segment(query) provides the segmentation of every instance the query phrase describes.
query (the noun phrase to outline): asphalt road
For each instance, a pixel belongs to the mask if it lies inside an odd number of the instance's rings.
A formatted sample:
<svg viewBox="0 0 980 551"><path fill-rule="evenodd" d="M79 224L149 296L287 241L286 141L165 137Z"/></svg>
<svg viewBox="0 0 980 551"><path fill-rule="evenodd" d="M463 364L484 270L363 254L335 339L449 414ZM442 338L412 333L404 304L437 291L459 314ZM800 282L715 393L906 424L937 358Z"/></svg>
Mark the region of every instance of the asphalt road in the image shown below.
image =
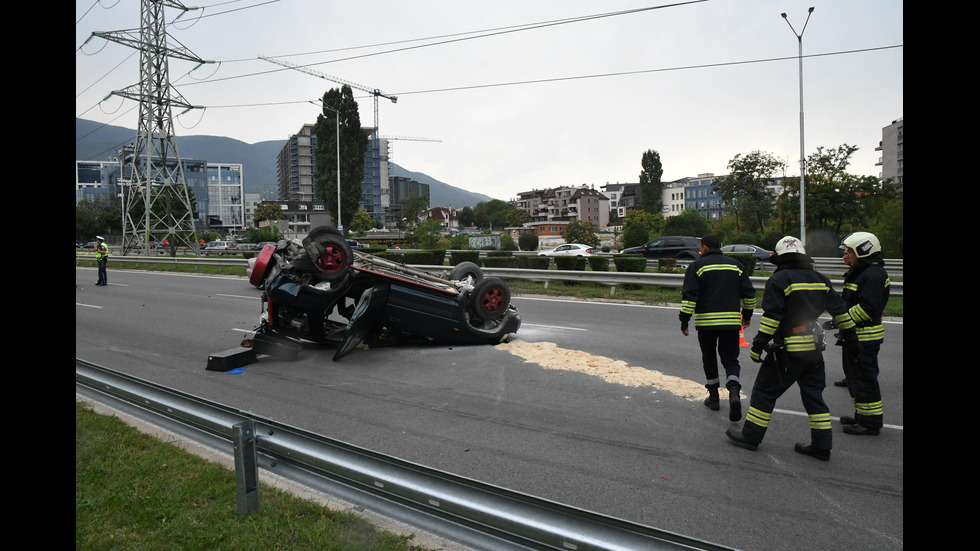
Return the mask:
<svg viewBox="0 0 980 551"><path fill-rule="evenodd" d="M794 453L793 443L808 440L807 420L795 387L780 399L765 441L756 453L732 446L723 433L730 426L725 405L719 413L660 388L612 383L587 373L550 369L491 346L431 346L357 350L335 363L330 349L304 349L293 363L263 359L238 375L205 370L209 354L235 347L258 322L261 292L240 278L111 270L108 287L95 287L96 270L76 267L76 358L396 457L527 494L724 545L748 550L903 549L903 323L888 323L880 361L886 428L878 438L844 435L836 418L853 412L846 389L830 386L824 392L834 418L834 451L828 463ZM513 297L524 323L515 338L528 342L547 342L702 383L697 337L680 335L676 308ZM759 367L742 354L743 392L748 395ZM828 383L842 376L837 348L827 352Z"/></svg>

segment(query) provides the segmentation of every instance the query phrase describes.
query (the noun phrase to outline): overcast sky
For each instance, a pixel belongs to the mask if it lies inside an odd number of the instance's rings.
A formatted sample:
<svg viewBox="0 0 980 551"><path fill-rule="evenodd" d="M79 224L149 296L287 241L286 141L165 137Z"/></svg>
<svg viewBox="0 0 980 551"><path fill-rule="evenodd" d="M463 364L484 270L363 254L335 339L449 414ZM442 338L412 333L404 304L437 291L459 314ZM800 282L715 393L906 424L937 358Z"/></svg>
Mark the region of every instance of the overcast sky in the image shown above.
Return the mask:
<svg viewBox="0 0 980 551"><path fill-rule="evenodd" d="M170 80L185 102L206 108L175 116L175 134L225 136L251 143L286 139L320 114L319 100L327 89L351 82L364 126L374 126L374 97L364 90L376 89L398 100L378 99L380 135L440 141L392 140L391 161L460 188L507 200L531 189L638 181L643 151L656 150L662 161L664 182L703 173L725 174L733 156L762 150L786 161L788 177L800 175L800 74L798 34L803 33L803 101L805 154L846 144L859 147L849 172L877 176L881 129L903 115L903 2L899 0L710 0L673 3L637 0L368 0L201 0L196 11L165 10L172 47L181 47L212 63L193 71L188 61L170 60ZM139 55L132 48L96 37L86 42L93 32L128 31L139 37L139 0L76 0L76 117L135 129L139 118L136 103L109 93L139 83ZM305 67L311 74L261 60L262 55Z"/></svg>

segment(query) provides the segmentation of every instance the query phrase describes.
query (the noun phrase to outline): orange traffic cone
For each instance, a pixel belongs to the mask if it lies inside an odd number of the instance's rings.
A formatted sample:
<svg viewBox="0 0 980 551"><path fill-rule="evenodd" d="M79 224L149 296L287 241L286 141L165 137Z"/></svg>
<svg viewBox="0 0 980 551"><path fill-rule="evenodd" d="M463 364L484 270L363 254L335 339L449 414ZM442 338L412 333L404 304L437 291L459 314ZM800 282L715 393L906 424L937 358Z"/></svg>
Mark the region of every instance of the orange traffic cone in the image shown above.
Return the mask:
<svg viewBox="0 0 980 551"><path fill-rule="evenodd" d="M748 347L751 345L745 340L744 333L744 328L740 326L739 337L739 346L742 347Z"/></svg>

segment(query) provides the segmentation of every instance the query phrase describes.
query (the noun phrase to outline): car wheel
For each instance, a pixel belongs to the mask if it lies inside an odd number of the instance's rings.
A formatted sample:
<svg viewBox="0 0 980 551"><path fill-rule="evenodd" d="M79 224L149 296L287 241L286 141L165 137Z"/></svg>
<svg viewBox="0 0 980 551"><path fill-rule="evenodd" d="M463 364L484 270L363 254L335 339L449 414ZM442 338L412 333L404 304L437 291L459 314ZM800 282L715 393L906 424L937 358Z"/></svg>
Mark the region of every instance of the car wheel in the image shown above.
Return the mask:
<svg viewBox="0 0 980 551"><path fill-rule="evenodd" d="M494 277L484 279L477 283L470 295L471 306L478 316L487 320L497 319L503 316L507 310L511 296L509 288L503 280Z"/></svg>
<svg viewBox="0 0 980 551"><path fill-rule="evenodd" d="M343 280L347 275L353 260L353 253L349 245L339 232L328 227L323 227L313 230L303 241L303 245L314 264L318 279L328 282L335 282ZM325 229L330 231L319 231Z"/></svg>
<svg viewBox="0 0 980 551"><path fill-rule="evenodd" d="M485 278L481 268L476 263L465 261L456 265L450 273L448 279L451 281L467 281L469 284L474 285Z"/></svg>

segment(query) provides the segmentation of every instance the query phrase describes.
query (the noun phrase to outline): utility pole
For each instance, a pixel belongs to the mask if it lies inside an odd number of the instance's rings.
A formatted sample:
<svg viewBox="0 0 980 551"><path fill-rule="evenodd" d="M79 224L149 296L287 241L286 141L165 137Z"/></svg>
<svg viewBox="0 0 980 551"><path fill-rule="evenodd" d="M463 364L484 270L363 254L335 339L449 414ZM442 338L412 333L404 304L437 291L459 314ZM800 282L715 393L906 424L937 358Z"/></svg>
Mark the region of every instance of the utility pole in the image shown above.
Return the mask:
<svg viewBox="0 0 980 551"><path fill-rule="evenodd" d="M208 62L191 53L178 42L178 47L169 47L164 10L169 7L185 12L191 10L175 0L142 0L140 34L137 38L128 31L97 32L93 35L140 50L140 82L110 94L138 101L140 109L137 134L133 153L132 178L123 188L123 254L141 244L145 255L150 255L149 241L169 242L173 251L182 244L200 254L192 206L173 130L172 107L184 108L181 114L196 107L190 104L170 85L168 62L170 57L203 64Z"/></svg>
<svg viewBox="0 0 980 551"><path fill-rule="evenodd" d="M792 25L789 21L786 13L781 13L781 17L785 20L798 40L799 85L800 105L799 121L800 131L800 240L805 246L806 242L806 212L805 203L806 199L805 180L806 172L804 138L804 114L803 91L803 47L802 38L811 14L814 10L813 6L808 8L808 14L801 31L797 33Z"/></svg>

